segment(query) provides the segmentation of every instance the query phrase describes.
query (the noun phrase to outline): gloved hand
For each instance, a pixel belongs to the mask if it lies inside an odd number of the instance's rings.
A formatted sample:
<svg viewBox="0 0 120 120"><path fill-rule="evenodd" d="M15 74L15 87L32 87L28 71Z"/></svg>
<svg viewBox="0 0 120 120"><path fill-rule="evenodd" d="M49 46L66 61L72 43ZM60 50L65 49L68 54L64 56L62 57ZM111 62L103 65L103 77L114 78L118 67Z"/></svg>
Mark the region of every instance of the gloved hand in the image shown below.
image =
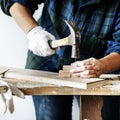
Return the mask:
<svg viewBox="0 0 120 120"><path fill-rule="evenodd" d="M29 41L28 49L32 51L33 53L39 56L45 56L43 57L51 55L55 53L55 50L51 49L48 43L48 40L55 40L54 36L48 32L43 29L43 28L39 26L37 27L36 27L29 31L27 35L27 38Z"/></svg>
<svg viewBox="0 0 120 120"><path fill-rule="evenodd" d="M82 61L78 61L71 64L71 66L73 66L71 70L70 71L73 76L75 76L85 78L92 78L99 77L101 74L106 73L106 67L104 63L103 63L98 59L92 58L90 58Z"/></svg>
<svg viewBox="0 0 120 120"><path fill-rule="evenodd" d="M7 112L7 108L11 114L12 113L14 112L14 108L13 97L12 95L15 95L21 98L25 98L24 93L14 86L10 84L9 84L1 79L0 80L0 84L6 86L7 87L7 91L5 93L1 92L0 97L0 115L2 115L6 113Z"/></svg>

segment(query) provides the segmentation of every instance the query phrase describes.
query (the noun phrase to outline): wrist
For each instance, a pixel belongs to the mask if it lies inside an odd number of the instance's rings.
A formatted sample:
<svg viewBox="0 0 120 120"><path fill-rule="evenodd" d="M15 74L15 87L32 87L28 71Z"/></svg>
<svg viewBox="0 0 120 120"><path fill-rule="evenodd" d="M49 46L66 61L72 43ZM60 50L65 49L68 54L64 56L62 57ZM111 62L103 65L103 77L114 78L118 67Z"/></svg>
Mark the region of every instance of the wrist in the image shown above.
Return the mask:
<svg viewBox="0 0 120 120"><path fill-rule="evenodd" d="M106 58L99 59L100 63L101 61L102 69L102 74L110 72L109 71L108 67L109 65L109 61L106 60Z"/></svg>
<svg viewBox="0 0 120 120"><path fill-rule="evenodd" d="M33 26L28 30L27 34L28 33L32 30L42 29L42 27L38 26Z"/></svg>
<svg viewBox="0 0 120 120"><path fill-rule="evenodd" d="M34 38L34 34L35 36L37 32L38 33L44 29L40 26L38 26L34 27L30 28L30 29L27 34L27 39L31 40L32 39Z"/></svg>
<svg viewBox="0 0 120 120"><path fill-rule="evenodd" d="M102 62L104 66L104 73L109 73L113 71L119 70L120 68L120 54L118 53L113 52L113 53L110 54L105 57L100 59L101 63Z"/></svg>

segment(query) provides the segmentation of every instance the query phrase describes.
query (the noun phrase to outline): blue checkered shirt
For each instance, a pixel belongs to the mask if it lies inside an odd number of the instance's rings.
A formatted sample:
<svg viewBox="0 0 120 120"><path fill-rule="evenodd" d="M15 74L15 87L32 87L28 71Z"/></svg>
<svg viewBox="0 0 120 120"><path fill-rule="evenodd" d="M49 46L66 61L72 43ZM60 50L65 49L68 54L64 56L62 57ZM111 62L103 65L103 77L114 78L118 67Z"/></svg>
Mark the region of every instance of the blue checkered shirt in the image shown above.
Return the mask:
<svg viewBox="0 0 120 120"><path fill-rule="evenodd" d="M65 24L65 20L68 20L76 22L80 31L81 35L80 53L81 59L83 59L91 57L100 58L113 52L115 52L120 53L120 0L115 0L117 1L111 0L0 0L2 9L7 15L10 15L9 10L10 6L16 2L20 3L29 8L33 14L38 8L38 4L44 3L44 6L41 17L38 21L39 24L49 32L54 35L57 39L65 37L69 35L69 31L67 25ZM69 47L62 47L62 49L58 51L59 56L66 56L66 58L70 51Z"/></svg>

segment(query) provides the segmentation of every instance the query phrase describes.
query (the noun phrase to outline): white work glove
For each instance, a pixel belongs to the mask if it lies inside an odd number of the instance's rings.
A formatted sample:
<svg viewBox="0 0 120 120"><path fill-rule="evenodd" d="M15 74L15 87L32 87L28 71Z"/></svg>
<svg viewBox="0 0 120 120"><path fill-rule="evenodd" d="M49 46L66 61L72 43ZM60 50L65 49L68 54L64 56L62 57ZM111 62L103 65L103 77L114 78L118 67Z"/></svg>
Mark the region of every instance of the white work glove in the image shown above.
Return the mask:
<svg viewBox="0 0 120 120"><path fill-rule="evenodd" d="M37 27L36 27L29 31L27 35L27 39L29 40L28 49L30 50L35 54L39 56L45 56L43 57L51 55L55 53L55 50L50 48L49 44L48 43L49 40L55 40L54 36L48 32L43 29L43 28L39 26Z"/></svg>
<svg viewBox="0 0 120 120"><path fill-rule="evenodd" d="M2 115L6 113L7 111L7 110L11 113L15 112L14 111L13 94L14 95L15 95L21 98L25 98L24 93L14 86L10 84L8 84L8 83L4 81L0 78L0 85L6 86L7 87L7 91L5 93L1 92L0 97L0 115Z"/></svg>

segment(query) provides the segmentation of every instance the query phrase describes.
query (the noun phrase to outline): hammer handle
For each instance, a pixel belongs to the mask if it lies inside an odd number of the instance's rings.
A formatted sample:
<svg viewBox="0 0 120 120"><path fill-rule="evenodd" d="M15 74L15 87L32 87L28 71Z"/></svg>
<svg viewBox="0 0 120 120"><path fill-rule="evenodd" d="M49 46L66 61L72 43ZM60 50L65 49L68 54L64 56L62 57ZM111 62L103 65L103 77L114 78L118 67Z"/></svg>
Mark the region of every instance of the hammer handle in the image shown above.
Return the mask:
<svg viewBox="0 0 120 120"><path fill-rule="evenodd" d="M69 38L67 37L62 39L56 40L49 40L48 42L50 46L52 49L57 48L61 46L64 46L69 44Z"/></svg>

